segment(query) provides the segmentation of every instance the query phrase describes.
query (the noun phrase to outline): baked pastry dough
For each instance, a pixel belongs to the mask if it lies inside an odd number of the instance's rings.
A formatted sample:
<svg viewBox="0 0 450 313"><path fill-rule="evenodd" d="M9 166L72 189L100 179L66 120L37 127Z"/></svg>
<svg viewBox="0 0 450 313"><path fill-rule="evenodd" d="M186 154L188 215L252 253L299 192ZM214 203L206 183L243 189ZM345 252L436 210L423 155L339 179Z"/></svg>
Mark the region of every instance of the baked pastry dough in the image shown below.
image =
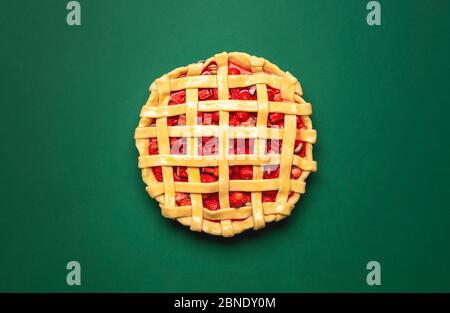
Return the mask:
<svg viewBox="0 0 450 313"><path fill-rule="evenodd" d="M317 141L310 117L312 110L311 104L302 99L302 89L296 78L265 59L238 52L227 53L223 52L205 61L178 68L155 80L150 87L150 96L141 111L139 124L134 136L139 154L138 164L149 195L158 201L163 216L177 220L194 231L202 231L213 235L232 236L250 228L261 229L269 222L278 221L290 215L301 194L305 192L305 180L312 171L316 171L317 165L313 158L313 144Z"/></svg>

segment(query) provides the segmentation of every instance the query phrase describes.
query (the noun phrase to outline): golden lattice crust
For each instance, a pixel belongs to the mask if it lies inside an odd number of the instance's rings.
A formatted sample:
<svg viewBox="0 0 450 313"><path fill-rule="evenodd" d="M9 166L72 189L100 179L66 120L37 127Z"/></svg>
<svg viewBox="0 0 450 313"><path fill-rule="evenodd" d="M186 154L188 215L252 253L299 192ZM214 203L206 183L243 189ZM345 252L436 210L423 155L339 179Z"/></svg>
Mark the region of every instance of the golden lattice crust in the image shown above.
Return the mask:
<svg viewBox="0 0 450 313"><path fill-rule="evenodd" d="M203 231L210 234L230 237L250 228L257 229L263 228L268 222L281 220L289 215L305 189L305 180L311 171L315 171L317 166L313 158L313 145L316 141L316 132L309 117L312 112L311 104L302 99L302 89L296 78L265 59L238 52L227 53L223 52L205 61L178 68L155 80L150 87L150 95L141 112L139 124L135 132L136 145L139 152L139 164L148 194L159 202L163 216L177 220L194 231ZM228 116L231 111L258 112L256 127L228 127ZM255 138L254 153L247 155L227 155L229 138ZM219 138L219 155L198 156L196 152L197 141L200 136L215 136ZM230 165L253 165L253 180L229 180L228 170ZM229 100L229 89L246 87L256 85L257 100ZM244 191L251 192L251 205L238 208L230 207L228 196L230 191ZM187 137L187 155L170 155L169 137ZM219 180L211 183L201 183L200 178L199 167L219 166ZM197 112L213 112L220 111L220 125L197 125ZM219 192L220 210L212 211L203 207L201 193ZM285 125L283 129L267 129L267 116L272 112L285 113ZM277 155L265 155L265 141L269 139L281 139L283 143L281 153ZM218 88L218 100L198 101L198 88ZM263 165L280 164L280 172L278 179L263 179ZM186 90L186 102L182 104L168 106L170 91ZM189 182L175 182L173 178L173 166L186 166L189 176ZM252 75L228 75L228 61L252 70ZM191 206L176 206L175 199L175 192L191 193ZM272 102L267 99L267 85L281 90L281 97L286 102ZM167 117L174 116L186 114L186 126L167 126ZM297 138L306 143L306 154L304 158L294 155L294 142ZM275 202L261 202L261 193L268 190L279 190ZM200 74L210 62L217 62L217 75L200 76ZM149 139L156 137L158 141L159 155L148 155ZM162 165L163 182L158 182L150 168ZM291 168L294 164L303 171L299 179L291 179ZM302 116L306 129L296 129L296 115ZM178 78L182 73L187 76Z"/></svg>

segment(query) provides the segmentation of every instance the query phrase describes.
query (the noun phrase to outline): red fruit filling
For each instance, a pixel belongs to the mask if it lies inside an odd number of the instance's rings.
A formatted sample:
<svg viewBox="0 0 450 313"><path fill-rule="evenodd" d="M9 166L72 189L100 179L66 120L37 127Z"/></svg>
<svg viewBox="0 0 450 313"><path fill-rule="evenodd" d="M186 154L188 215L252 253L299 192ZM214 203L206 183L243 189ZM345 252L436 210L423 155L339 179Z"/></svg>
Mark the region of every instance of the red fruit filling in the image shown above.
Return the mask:
<svg viewBox="0 0 450 313"><path fill-rule="evenodd" d="M274 113L269 113L268 118L267 126L270 128L283 128L284 126L284 115L283 113L273 112ZM279 89L276 89L269 86L267 86L267 90L268 100L271 101L278 102L282 101Z"/></svg>
<svg viewBox="0 0 450 313"><path fill-rule="evenodd" d="M219 112L198 112L197 125L219 125ZM218 100L218 88L201 88L198 92L198 100L201 101ZM204 69L201 75L215 75L217 72L217 64L214 62L212 62Z"/></svg>
<svg viewBox="0 0 450 313"><path fill-rule="evenodd" d="M182 137L183 138L177 137L171 137L169 138L170 148L170 153L172 154L179 155L186 154L186 148L187 142L186 138Z"/></svg>
<svg viewBox="0 0 450 313"><path fill-rule="evenodd" d="M251 70L245 68L235 63L231 62L229 62L228 65L228 75L248 75L252 74Z"/></svg>
<svg viewBox="0 0 450 313"><path fill-rule="evenodd" d="M304 123L303 118L302 120L301 116L297 116L297 129L306 129L306 125Z"/></svg>
<svg viewBox="0 0 450 313"><path fill-rule="evenodd" d="M158 142L156 138L150 138L149 141L149 147L148 151L149 155L154 155L159 154Z"/></svg>
<svg viewBox="0 0 450 313"><path fill-rule="evenodd" d="M268 139L266 143L266 150L267 154L279 154L281 153L282 145L282 140L272 139Z"/></svg>
<svg viewBox="0 0 450 313"><path fill-rule="evenodd" d="M203 183L209 183L214 182L218 180L218 172L216 176L213 171L206 171L203 169L202 168L200 176L202 184ZM218 168L217 169L218 171Z"/></svg>
<svg viewBox="0 0 450 313"><path fill-rule="evenodd" d="M293 179L297 179L301 176L302 172L302 170L298 167L294 165L293 167L292 165L291 172L291 178Z"/></svg>
<svg viewBox="0 0 450 313"><path fill-rule="evenodd" d="M253 178L253 167L248 165L243 165L245 166L230 166L229 169L229 179L234 180L249 180Z"/></svg>
<svg viewBox="0 0 450 313"><path fill-rule="evenodd" d="M277 102L278 101L282 101L280 91L279 89L276 89L269 86L267 86L267 90L268 98L269 101L273 101Z"/></svg>
<svg viewBox="0 0 450 313"><path fill-rule="evenodd" d="M279 177L279 169L280 171L279 165L270 165L264 167L263 178L264 179L274 179Z"/></svg>
<svg viewBox="0 0 450 313"><path fill-rule="evenodd" d="M238 208L243 206L251 202L251 196L249 192L241 192L238 191L230 193L229 198L230 206L234 208Z"/></svg>
<svg viewBox="0 0 450 313"><path fill-rule="evenodd" d="M270 202L275 202L278 191L276 190L272 190L274 191L263 191L262 194L262 201L263 203Z"/></svg>
<svg viewBox="0 0 450 313"><path fill-rule="evenodd" d="M218 154L218 138L216 137L201 137L201 140L199 140L199 145L198 147L199 155L214 155Z"/></svg>
<svg viewBox="0 0 450 313"><path fill-rule="evenodd" d="M159 154L158 142L156 138L150 138L149 141L149 146L148 151L149 155L155 155ZM153 167L152 170L156 180L160 182L163 180L162 173L162 169L159 165L158 167Z"/></svg>
<svg viewBox="0 0 450 313"><path fill-rule="evenodd" d="M202 194L202 196L203 206L208 209L212 211L214 211L220 209L220 204L219 200L218 193L212 193L210 194Z"/></svg>
<svg viewBox="0 0 450 313"><path fill-rule="evenodd" d="M229 126L246 127L256 127L257 113L253 112L239 111L229 113ZM254 139L230 139L229 146L229 154L252 154L254 147ZM229 100L257 100L256 85L242 88L230 88L229 93ZM253 180L253 166L249 165L229 166L229 180ZM218 137L202 137L198 147L200 155L213 155L218 154ZM238 191L229 192L230 207L237 208L251 204L251 193ZM201 183L213 183L219 180L219 167L204 167L199 169ZM220 112L198 112L197 125L219 125L220 119ZM170 154L186 154L187 139L183 137L170 137ZM219 193L202 194L203 207L213 211L220 209ZM284 128L284 113L273 112L268 115L267 128ZM198 101L205 101L218 100L218 88L204 88L198 90ZM173 166L174 182L188 182L189 178L186 166ZM282 140L268 139L266 143L266 154L281 154ZM171 92L168 105L178 105L186 102L186 90ZM279 165L264 166L263 179L279 179L280 169ZM251 71L229 61L228 75L249 75ZM190 194L176 191L175 200L178 206L191 206L191 199ZM186 125L186 115L182 115L167 117L167 126L181 126ZM267 95L269 101L282 101L280 90L267 85ZM295 140L294 153L301 157L306 157L306 143L300 140ZM262 191L262 203L276 201L278 190ZM148 152L150 156L159 154L158 142L156 138L150 138ZM217 64L212 62L202 71L201 75L215 75L217 71ZM160 166L151 168L157 181L163 182L162 168ZM302 170L294 164L291 169L291 179L297 179L302 175ZM307 129L301 116L296 116L297 129ZM295 193L291 192L289 197ZM183 74L179 77L187 76Z"/></svg>
<svg viewBox="0 0 450 313"><path fill-rule="evenodd" d="M254 139L250 138L245 139L243 138L235 138L229 140L229 154L252 154L254 149Z"/></svg>
<svg viewBox="0 0 450 313"><path fill-rule="evenodd" d="M201 171L202 173L212 175L216 177L216 179L219 175L219 168L217 167L205 167L201 169Z"/></svg>
<svg viewBox="0 0 450 313"><path fill-rule="evenodd" d="M185 90L182 90L178 91L174 91L170 93L169 101L168 105L176 105L185 103L186 98L186 94ZM167 117L167 125L170 126L185 125L185 115L181 115L179 116L173 116Z"/></svg>
<svg viewBox="0 0 450 313"><path fill-rule="evenodd" d="M162 182L163 181L162 168L161 166L156 166L158 167L153 167L152 170L156 180L159 182Z"/></svg>
<svg viewBox="0 0 450 313"><path fill-rule="evenodd" d="M294 153L299 156L302 157L306 157L306 143L300 140L296 140L295 142L294 149Z"/></svg>
<svg viewBox="0 0 450 313"><path fill-rule="evenodd" d="M176 192L175 197L175 201L178 206L187 206L191 205L191 201L190 194L178 192Z"/></svg>
<svg viewBox="0 0 450 313"><path fill-rule="evenodd" d="M229 112L229 125L232 126L248 127L249 126L256 126L257 113L253 112L237 111L239 112ZM257 98L256 90L256 86L252 86L245 88L234 88L230 89L229 94L229 98L232 100L256 100Z"/></svg>
<svg viewBox="0 0 450 313"><path fill-rule="evenodd" d="M280 113L270 113L268 116L268 122L267 126L270 128L283 128L284 126L284 114Z"/></svg>
<svg viewBox="0 0 450 313"><path fill-rule="evenodd" d="M180 90L178 91L174 91L170 93L170 96L168 105L172 105L181 104L185 102L186 98L186 94L185 90Z"/></svg>
<svg viewBox="0 0 450 313"><path fill-rule="evenodd" d="M173 167L173 169L174 181L185 182L189 181L188 180L188 175L186 167L180 166L176 167Z"/></svg>

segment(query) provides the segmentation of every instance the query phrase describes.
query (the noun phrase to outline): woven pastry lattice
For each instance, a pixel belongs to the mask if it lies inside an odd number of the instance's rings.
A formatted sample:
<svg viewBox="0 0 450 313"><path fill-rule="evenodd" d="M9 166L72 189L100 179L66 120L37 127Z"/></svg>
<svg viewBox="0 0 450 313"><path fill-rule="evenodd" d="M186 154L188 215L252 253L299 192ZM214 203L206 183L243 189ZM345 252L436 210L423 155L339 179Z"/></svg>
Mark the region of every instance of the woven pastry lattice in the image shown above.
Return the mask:
<svg viewBox="0 0 450 313"><path fill-rule="evenodd" d="M150 87L150 96L141 111L139 124L135 132L135 139L139 154L138 164L149 195L158 201L163 216L177 220L192 230L230 237L250 228L257 229L263 228L267 222L278 221L289 216L301 194L305 192L305 180L317 167L312 151L317 137L310 118L312 111L311 104L302 99L302 90L298 80L265 59L238 52L228 53L223 52L205 61L178 68L155 80Z"/></svg>

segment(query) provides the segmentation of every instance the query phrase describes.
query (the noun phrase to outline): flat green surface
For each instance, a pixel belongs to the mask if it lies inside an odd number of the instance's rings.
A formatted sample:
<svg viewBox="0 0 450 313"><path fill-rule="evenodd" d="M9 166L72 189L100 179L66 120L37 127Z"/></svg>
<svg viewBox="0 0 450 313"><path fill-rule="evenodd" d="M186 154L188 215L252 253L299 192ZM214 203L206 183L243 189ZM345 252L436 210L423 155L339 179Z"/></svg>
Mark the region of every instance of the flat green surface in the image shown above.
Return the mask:
<svg viewBox="0 0 450 313"><path fill-rule="evenodd" d="M73 28L66 25L66 1L2 1L0 25L1 98L2 174L0 178L0 291L138 291L161 292L175 291L294 292L331 291L450 291L450 207L448 199L450 168L450 118L449 75L450 1L382 1L382 27L369 27L366 23L366 1L158 1L82 1L82 26ZM154 201L147 196L138 168L133 134L150 82L171 69L203 59L222 51L242 51L267 58L300 79L307 100L314 105L313 123L320 137L314 152L320 170L308 179L307 191L291 217L262 231L252 232L226 240L191 232L177 223L162 218ZM366 263L371 260L380 261L382 269L382 287L369 287L366 283ZM82 268L82 287L66 286L66 262L78 260Z"/></svg>

